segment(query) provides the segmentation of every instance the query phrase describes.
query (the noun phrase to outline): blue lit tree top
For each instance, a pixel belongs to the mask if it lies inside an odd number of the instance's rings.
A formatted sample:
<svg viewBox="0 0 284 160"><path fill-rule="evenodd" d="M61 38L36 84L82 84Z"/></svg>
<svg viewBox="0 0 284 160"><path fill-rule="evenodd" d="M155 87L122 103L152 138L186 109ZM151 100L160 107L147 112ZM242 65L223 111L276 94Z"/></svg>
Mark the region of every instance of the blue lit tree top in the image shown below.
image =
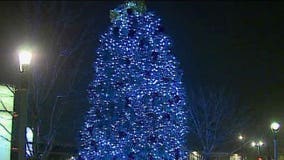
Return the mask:
<svg viewBox="0 0 284 160"><path fill-rule="evenodd" d="M100 45L97 51L97 58L94 63L95 77L89 87L89 99L92 106L87 114L83 128L80 134L81 145L78 159L90 160L97 159L116 160L125 159L129 160L154 159L158 160L165 159L169 160L178 159L186 159L187 154L184 147L186 133L188 132L186 113L185 91L181 80L183 75L178 68L178 62L171 52L171 40L164 33L159 19L152 12L146 12L146 8L144 4L139 2L128 2L111 11L111 25L106 33L101 36L100 41Z"/></svg>

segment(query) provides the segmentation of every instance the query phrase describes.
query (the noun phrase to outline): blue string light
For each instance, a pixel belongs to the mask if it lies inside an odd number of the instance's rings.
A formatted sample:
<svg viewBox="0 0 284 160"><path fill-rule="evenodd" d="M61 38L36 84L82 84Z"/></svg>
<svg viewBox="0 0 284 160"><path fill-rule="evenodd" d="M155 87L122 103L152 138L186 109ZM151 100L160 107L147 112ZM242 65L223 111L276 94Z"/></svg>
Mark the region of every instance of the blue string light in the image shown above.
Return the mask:
<svg viewBox="0 0 284 160"><path fill-rule="evenodd" d="M135 3L129 2L118 7L114 10L116 15L112 20L112 24L106 33L101 36L100 41L100 45L97 51L97 58L94 64L95 75L94 80L90 83L88 91L89 95L89 100L92 106L86 115L86 119L80 134L81 145L78 159L90 160L97 159L118 159L134 159L138 160L145 159L153 159L158 160L165 159L169 160L178 159L186 159L187 153L184 148L185 136L188 131L186 113L185 91L182 82L182 75L178 68L179 64L171 51L172 43L169 37L164 34L161 24L161 19L156 17L152 12L140 12L134 9Z"/></svg>

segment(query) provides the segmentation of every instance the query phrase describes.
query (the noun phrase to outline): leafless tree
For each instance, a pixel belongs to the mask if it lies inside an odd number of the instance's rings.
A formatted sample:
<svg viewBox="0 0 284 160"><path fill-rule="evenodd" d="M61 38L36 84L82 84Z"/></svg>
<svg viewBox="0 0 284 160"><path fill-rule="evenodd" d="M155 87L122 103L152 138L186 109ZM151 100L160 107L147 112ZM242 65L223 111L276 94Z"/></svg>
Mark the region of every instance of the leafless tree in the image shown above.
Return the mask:
<svg viewBox="0 0 284 160"><path fill-rule="evenodd" d="M211 154L216 148L221 146L227 141L235 139L236 133L239 133L246 126L247 118L244 113L245 113L247 108L241 104L238 98L229 89L224 87L220 88L215 87L205 87L201 86L203 87L192 88L189 97L189 108L190 106L189 115L190 119L189 124L191 129L191 133L189 136L189 144L192 149L201 151L204 159L209 159Z"/></svg>
<svg viewBox="0 0 284 160"><path fill-rule="evenodd" d="M34 130L34 153L35 159L47 159L48 155L52 148L62 114L62 103L64 103L64 98L68 97L71 92L74 91L74 83L82 61L82 56L87 51L83 49L93 41L93 37L91 33L94 22L90 16L86 16L84 11L85 7L84 4L77 2L65 2L61 1L57 2L28 1L21 3L25 20L26 33L26 37L25 41L32 45L33 52L32 73L29 88L29 109L30 121ZM43 149L39 149L39 144L44 144Z"/></svg>

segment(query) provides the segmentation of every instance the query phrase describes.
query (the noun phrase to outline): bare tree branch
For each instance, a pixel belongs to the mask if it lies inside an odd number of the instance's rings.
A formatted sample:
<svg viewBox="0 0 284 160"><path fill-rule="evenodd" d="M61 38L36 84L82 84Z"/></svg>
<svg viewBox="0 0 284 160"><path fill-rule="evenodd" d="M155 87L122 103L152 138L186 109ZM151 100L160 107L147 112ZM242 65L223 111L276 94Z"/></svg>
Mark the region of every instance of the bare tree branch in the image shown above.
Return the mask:
<svg viewBox="0 0 284 160"><path fill-rule="evenodd" d="M13 112L9 111L6 107L3 101L1 100L3 99L0 99L0 103L2 106L5 112L11 114L9 115L13 116Z"/></svg>
<svg viewBox="0 0 284 160"><path fill-rule="evenodd" d="M211 88L202 86L197 88L192 88L189 97L189 104L190 108L189 112L190 126L192 130L191 134L189 137L189 143L197 149L202 150L205 160L209 156L211 152L223 143L228 139L232 137L242 126L243 128L247 119L243 116L242 116L238 110L245 109L237 100L237 97L230 91L224 87L220 88Z"/></svg>
<svg viewBox="0 0 284 160"><path fill-rule="evenodd" d="M0 125L7 133L11 135L11 133L6 127L5 125L4 127L4 125L0 123Z"/></svg>
<svg viewBox="0 0 284 160"><path fill-rule="evenodd" d="M94 26L94 21L89 17L83 17L84 7L87 7L80 3L74 4L62 1L57 3L53 2L32 1L23 3L25 6L24 10L26 17L25 17L27 25L27 37L37 45L36 56L36 63L33 63L32 74L32 78L30 86L30 97L29 102L32 114L32 123L35 133L35 156L40 159L38 155L39 151L38 143L44 139L43 137L47 138L43 153L44 157L48 157L48 153L51 149L56 136L56 129L60 124L60 117L63 115L61 107L57 102L59 96L69 96L73 90L73 86L76 80L76 76L78 73L81 62L72 65L73 70L64 77L70 76L68 82L64 83L59 87L57 83L61 81L62 75L66 74L66 68L72 61L72 57L77 57L79 62L81 60L84 53L83 46L90 44L94 39L90 33ZM51 110L51 116L46 119L43 118L43 111ZM43 123L50 124L43 127Z"/></svg>
<svg viewBox="0 0 284 160"><path fill-rule="evenodd" d="M15 94L15 90L12 89L10 85L5 84L5 85L11 92L11 93Z"/></svg>
<svg viewBox="0 0 284 160"><path fill-rule="evenodd" d="M0 136L0 137L8 142L11 142L9 139L1 135Z"/></svg>

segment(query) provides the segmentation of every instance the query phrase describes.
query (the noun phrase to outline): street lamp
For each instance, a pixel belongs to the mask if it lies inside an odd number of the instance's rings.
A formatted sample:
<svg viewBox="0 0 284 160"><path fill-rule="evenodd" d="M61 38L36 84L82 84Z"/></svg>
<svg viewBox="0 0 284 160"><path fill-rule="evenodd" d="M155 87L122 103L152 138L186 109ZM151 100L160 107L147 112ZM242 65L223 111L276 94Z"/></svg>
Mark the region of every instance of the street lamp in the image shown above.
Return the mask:
<svg viewBox="0 0 284 160"><path fill-rule="evenodd" d="M244 140L244 137L241 135L239 135L238 138L241 142L242 141Z"/></svg>
<svg viewBox="0 0 284 160"><path fill-rule="evenodd" d="M274 123L271 123L270 127L273 133L274 139L273 138L274 150L274 160L278 160L277 145L277 137L276 136L280 129L280 124L276 122L272 122Z"/></svg>
<svg viewBox="0 0 284 160"><path fill-rule="evenodd" d="M26 152L27 136L26 138L27 119L28 99L27 93L28 91L28 86L29 70L29 66L31 62L32 55L30 51L26 50L20 50L19 53L19 68L21 73L20 78L20 83L16 90L16 96L18 100L17 104L15 109L18 115L16 119L17 132L16 136L18 149L18 157L17 155L18 160L25 160L27 159Z"/></svg>
<svg viewBox="0 0 284 160"><path fill-rule="evenodd" d="M260 156L260 148L264 145L263 141L260 140L256 142L254 141L252 141L251 144L252 147L256 147L257 148L258 156Z"/></svg>
<svg viewBox="0 0 284 160"><path fill-rule="evenodd" d="M238 139L241 143L240 153L241 157L241 160L245 159L244 156L243 148L245 137L240 134L238 137Z"/></svg>
<svg viewBox="0 0 284 160"><path fill-rule="evenodd" d="M240 146L239 146L230 152L229 151L230 155L236 153L238 151L240 151L241 157L241 159L245 159L245 154L243 149L245 145L249 144L251 141L250 140L246 140L247 138L242 135L240 135L237 137L240 142L241 142Z"/></svg>

